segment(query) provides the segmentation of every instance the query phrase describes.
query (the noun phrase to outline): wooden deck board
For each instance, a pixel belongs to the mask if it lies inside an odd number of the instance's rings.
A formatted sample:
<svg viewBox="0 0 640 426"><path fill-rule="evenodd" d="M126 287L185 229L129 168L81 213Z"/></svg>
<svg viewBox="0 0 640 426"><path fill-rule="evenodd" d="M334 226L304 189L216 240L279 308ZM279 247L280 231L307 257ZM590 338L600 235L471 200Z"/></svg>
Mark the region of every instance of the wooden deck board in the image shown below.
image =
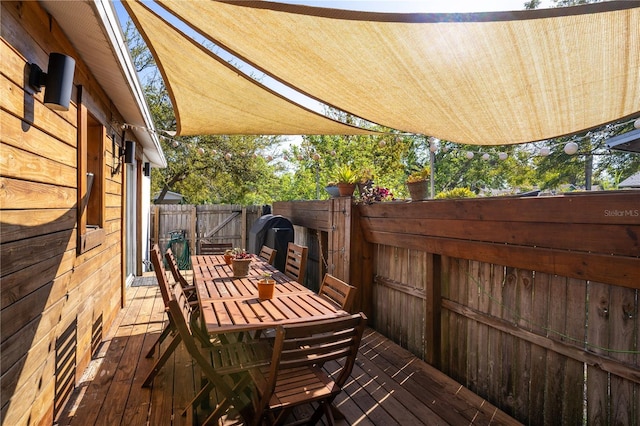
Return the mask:
<svg viewBox="0 0 640 426"><path fill-rule="evenodd" d="M157 356L148 360L145 355L163 328L166 319L158 287L152 286L130 287L127 291L127 306L121 312L106 337L97 359L93 361L57 423L61 425L81 425L94 424L138 426L149 425L191 425L203 420L206 413L200 406L195 413L190 409L185 417L180 414L195 394L201 376L191 361L185 348L181 344L159 372L150 388L142 388L141 385ZM519 424L489 403L461 386L444 374L418 359L374 330L366 329L357 361L350 379L334 404L345 418L337 420L338 425L454 425L465 424L482 425ZM328 373L336 369L338 365L334 362L324 365ZM224 426L239 424L235 419L225 419ZM305 409L293 414L298 417L305 415ZM168 343L168 339L162 344L163 349Z"/></svg>

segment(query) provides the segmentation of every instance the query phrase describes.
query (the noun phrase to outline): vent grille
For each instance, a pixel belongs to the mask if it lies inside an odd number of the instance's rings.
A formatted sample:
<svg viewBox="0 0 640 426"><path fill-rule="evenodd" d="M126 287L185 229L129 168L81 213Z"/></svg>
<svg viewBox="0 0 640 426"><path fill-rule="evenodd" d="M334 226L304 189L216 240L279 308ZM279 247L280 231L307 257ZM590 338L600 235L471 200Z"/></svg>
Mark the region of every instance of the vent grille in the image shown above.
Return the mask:
<svg viewBox="0 0 640 426"><path fill-rule="evenodd" d="M55 388L54 411L54 419L58 416L72 392L75 385L76 357L77 345L77 317L56 340L55 369Z"/></svg>

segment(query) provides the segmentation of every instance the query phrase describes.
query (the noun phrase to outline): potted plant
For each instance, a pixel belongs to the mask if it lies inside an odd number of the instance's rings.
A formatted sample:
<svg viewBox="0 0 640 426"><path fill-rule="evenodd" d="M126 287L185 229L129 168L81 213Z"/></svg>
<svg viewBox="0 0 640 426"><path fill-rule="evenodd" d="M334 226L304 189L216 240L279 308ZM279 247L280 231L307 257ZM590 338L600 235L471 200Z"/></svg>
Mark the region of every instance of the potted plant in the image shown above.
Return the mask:
<svg viewBox="0 0 640 426"><path fill-rule="evenodd" d="M357 173L347 165L340 165L336 171L335 178L339 190L340 196L352 196L354 191L357 179Z"/></svg>
<svg viewBox="0 0 640 426"><path fill-rule="evenodd" d="M272 299L275 287L275 280L272 276L272 273L268 272L263 272L262 277L258 282L258 292L259 298L263 300Z"/></svg>
<svg viewBox="0 0 640 426"><path fill-rule="evenodd" d="M364 168L359 171L357 183L358 191L362 197L365 193L373 189L373 177L374 179L373 171L369 168Z"/></svg>
<svg viewBox="0 0 640 426"><path fill-rule="evenodd" d="M411 173L409 175L406 182L412 201L422 200L427 198L427 180L430 175L430 171L429 167L423 167L423 168L415 170Z"/></svg>
<svg viewBox="0 0 640 426"><path fill-rule="evenodd" d="M224 253L224 258L225 262L227 265L231 265L232 264L232 260L235 254L234 249L226 249Z"/></svg>
<svg viewBox="0 0 640 426"><path fill-rule="evenodd" d="M232 259L232 268L234 277L245 277L248 275L250 264L254 255L247 253L245 249L234 248L235 253Z"/></svg>

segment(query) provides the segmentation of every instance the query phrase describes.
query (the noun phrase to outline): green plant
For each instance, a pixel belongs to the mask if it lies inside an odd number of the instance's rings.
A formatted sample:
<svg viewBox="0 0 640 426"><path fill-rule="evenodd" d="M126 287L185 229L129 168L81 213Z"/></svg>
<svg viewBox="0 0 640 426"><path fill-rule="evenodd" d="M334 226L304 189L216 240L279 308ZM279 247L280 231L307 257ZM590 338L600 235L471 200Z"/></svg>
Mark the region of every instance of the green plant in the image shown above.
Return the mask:
<svg viewBox="0 0 640 426"><path fill-rule="evenodd" d="M411 183L425 181L429 178L430 174L430 168L428 167L423 167L425 168L414 170L412 171L407 178L407 183Z"/></svg>
<svg viewBox="0 0 640 426"><path fill-rule="evenodd" d="M362 168L358 173L358 177L357 179L359 183L364 184L373 181L374 176L373 171L369 168Z"/></svg>
<svg viewBox="0 0 640 426"><path fill-rule="evenodd" d="M238 260L245 259L249 259L254 258L252 254L245 251L247 250L239 248L234 248L233 251L233 258Z"/></svg>
<svg viewBox="0 0 640 426"><path fill-rule="evenodd" d="M347 165L340 165L336 170L334 178L339 183L345 183L352 184L356 183L357 179L357 173Z"/></svg>
<svg viewBox="0 0 640 426"><path fill-rule="evenodd" d="M463 198L475 198L476 194L468 188L453 188L453 189L439 193L434 197L437 199L442 199Z"/></svg>

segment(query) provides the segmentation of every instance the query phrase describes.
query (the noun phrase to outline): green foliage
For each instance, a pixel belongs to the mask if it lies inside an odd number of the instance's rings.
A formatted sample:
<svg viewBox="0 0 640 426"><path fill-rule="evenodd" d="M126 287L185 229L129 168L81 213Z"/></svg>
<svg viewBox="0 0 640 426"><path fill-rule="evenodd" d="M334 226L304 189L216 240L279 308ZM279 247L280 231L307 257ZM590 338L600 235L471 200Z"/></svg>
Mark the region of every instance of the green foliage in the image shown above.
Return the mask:
<svg viewBox="0 0 640 426"><path fill-rule="evenodd" d="M334 179L337 183L341 183L354 184L358 180L358 176L356 172L349 166L347 164L338 166L335 172Z"/></svg>
<svg viewBox="0 0 640 426"><path fill-rule="evenodd" d="M444 199L465 198L472 198L476 197L476 194L468 188L454 188L449 190L438 193L435 197L435 199Z"/></svg>
<svg viewBox="0 0 640 426"><path fill-rule="evenodd" d="M425 181L430 177L431 172L429 167L427 166L426 166L421 169L413 171L407 178L407 183L411 183Z"/></svg>

